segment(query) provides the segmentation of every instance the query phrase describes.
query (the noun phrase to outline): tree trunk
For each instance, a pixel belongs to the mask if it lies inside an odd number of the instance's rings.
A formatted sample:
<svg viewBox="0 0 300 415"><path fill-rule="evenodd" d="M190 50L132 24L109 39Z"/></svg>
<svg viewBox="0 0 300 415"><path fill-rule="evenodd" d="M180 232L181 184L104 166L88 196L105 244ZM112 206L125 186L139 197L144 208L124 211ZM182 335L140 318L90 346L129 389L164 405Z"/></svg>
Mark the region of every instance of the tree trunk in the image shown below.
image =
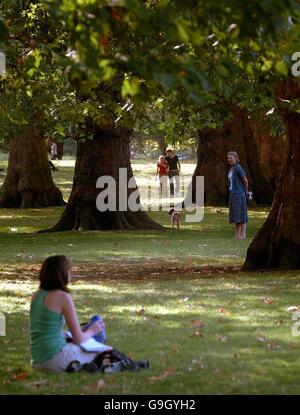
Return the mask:
<svg viewBox="0 0 300 415"><path fill-rule="evenodd" d="M204 198L206 205L221 206L227 205L228 201L228 183L227 176L228 172L227 157L227 152L231 150L238 152L241 164L245 170L249 183L249 189L253 191L255 202L261 204L272 204L273 192L271 187L263 175L261 169L259 162L258 149L250 125L247 111L232 105L232 119L226 122L222 128L201 130L198 134L199 136L197 152L197 165L192 180L192 198L195 203L195 180L196 176L204 176L205 185Z"/></svg>
<svg viewBox="0 0 300 415"><path fill-rule="evenodd" d="M10 142L10 149L7 174L4 182L0 190L0 207L5 208L38 208L52 206L60 206L65 204L61 192L55 185L52 178L50 166L48 160L45 140L38 135L33 129L29 129L26 137L13 138Z"/></svg>
<svg viewBox="0 0 300 415"><path fill-rule="evenodd" d="M271 126L269 121L264 114L261 114L254 119L250 121L253 134L258 146L259 160L263 175L271 186L274 191L275 192L278 181L279 180L286 162L287 152L287 144L285 135L270 135Z"/></svg>
<svg viewBox="0 0 300 415"><path fill-rule="evenodd" d="M160 136L159 139L159 147L161 155L166 155L166 152L167 146L165 142L165 140L163 136Z"/></svg>
<svg viewBox="0 0 300 415"><path fill-rule="evenodd" d="M59 141L54 140L57 146L57 155L59 160L62 160L64 152L64 143L63 143Z"/></svg>
<svg viewBox="0 0 300 415"><path fill-rule="evenodd" d="M72 191L67 205L60 220L54 227L42 232L53 231L80 230L128 230L151 229L163 229L160 225L154 222L142 209L141 204L138 211L132 211L129 209L123 212L120 208L118 201L119 191L119 168L126 168L128 180L133 177L130 161L129 144L129 138L130 134L128 130L120 128L103 128L94 134L93 138L89 139L84 142L79 142L77 148L77 154ZM96 183L99 177L109 176L115 179L116 185L116 198L117 200L116 209L111 209L104 211L98 211L96 204L96 200L99 194L103 191L96 188ZM128 196L125 201L128 207L128 198L137 188L133 189L128 189Z"/></svg>
<svg viewBox="0 0 300 415"><path fill-rule="evenodd" d="M287 129L287 135L288 151L287 162L280 180L278 184L272 208L264 225L259 231L248 248L246 261L243 268L249 270L253 269L277 267L284 268L300 268L300 138L299 134L300 128L300 114L291 112L284 110L283 115ZM286 100L296 99L300 99L300 88L293 79L281 83L277 90L277 97Z"/></svg>

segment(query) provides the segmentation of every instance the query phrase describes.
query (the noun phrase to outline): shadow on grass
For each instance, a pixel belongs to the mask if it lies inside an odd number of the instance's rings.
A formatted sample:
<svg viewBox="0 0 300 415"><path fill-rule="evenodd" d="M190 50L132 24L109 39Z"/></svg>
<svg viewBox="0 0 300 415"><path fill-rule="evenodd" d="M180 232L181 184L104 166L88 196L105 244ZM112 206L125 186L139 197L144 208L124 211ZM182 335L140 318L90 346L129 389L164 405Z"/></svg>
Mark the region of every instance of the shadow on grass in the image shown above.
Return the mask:
<svg viewBox="0 0 300 415"><path fill-rule="evenodd" d="M1 303L9 304L7 337L1 340L1 370L0 381L4 393L147 393L285 393L298 393L299 384L297 367L298 357L298 340L291 336L291 315L286 310L287 306L296 303L299 295L299 275L288 275L273 280L256 276L239 279L198 280L154 281L136 283L129 281L94 281L73 283L72 288L80 319L85 320L97 312L105 318L110 344L136 358L149 358L151 365L150 370L136 374L124 373L115 376L67 375L45 375L32 372L29 367L28 312L29 303L28 294L16 296L16 291L9 286L1 292ZM95 383L102 376L106 384L103 390L97 390ZM31 384L45 378L50 383L37 387ZM23 380L14 380L23 373L27 374ZM268 295L271 303L266 304L263 300ZM289 287L292 283L295 288L292 292Z"/></svg>

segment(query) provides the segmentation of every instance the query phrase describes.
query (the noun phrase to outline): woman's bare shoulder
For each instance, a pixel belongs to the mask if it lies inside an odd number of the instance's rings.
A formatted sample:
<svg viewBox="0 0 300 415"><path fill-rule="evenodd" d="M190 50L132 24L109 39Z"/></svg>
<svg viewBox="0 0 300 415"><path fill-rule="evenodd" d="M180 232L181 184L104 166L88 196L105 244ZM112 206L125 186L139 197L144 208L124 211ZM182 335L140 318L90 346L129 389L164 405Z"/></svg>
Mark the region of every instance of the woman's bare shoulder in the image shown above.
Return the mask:
<svg viewBox="0 0 300 415"><path fill-rule="evenodd" d="M38 290L34 292L31 297L31 301L33 301L37 296L40 291L41 290Z"/></svg>
<svg viewBox="0 0 300 415"><path fill-rule="evenodd" d="M58 289L56 290L54 290L50 291L48 295L54 297L56 297L62 299L68 299L72 298L70 294L68 292Z"/></svg>

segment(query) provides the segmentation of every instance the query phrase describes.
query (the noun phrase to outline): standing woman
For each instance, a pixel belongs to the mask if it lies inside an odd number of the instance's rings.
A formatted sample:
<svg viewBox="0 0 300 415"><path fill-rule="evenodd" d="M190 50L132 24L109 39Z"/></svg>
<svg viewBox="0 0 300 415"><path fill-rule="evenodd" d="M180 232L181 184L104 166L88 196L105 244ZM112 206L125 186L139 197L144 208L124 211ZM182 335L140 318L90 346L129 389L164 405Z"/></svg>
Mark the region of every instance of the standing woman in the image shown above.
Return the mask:
<svg viewBox="0 0 300 415"><path fill-rule="evenodd" d="M236 238L240 240L246 239L246 228L248 221L247 203L248 191L248 181L245 172L239 163L239 158L237 153L233 151L229 151L227 155L228 164L230 165L230 169L228 174L229 188L229 223L235 223L236 227Z"/></svg>

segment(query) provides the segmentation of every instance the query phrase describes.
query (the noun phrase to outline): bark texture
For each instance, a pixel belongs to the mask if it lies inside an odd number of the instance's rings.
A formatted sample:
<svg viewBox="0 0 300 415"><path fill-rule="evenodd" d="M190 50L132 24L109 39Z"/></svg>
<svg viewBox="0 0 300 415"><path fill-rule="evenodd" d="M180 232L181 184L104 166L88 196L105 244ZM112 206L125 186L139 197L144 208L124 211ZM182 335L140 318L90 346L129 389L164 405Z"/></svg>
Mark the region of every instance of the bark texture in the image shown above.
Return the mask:
<svg viewBox="0 0 300 415"><path fill-rule="evenodd" d="M255 202L259 204L271 204L272 202L274 193L271 186L263 175L259 160L258 148L251 129L247 111L239 108L235 106L231 106L232 118L224 124L223 128L213 129L207 129L198 132L199 136L197 152L197 165L192 179L193 199L193 203L195 200L195 176L204 176L205 184L205 205L224 206L228 204L228 189L227 176L228 172L227 157L227 152L231 150L235 151L239 154L241 166L245 169L249 183L249 189L253 191Z"/></svg>
<svg viewBox="0 0 300 415"><path fill-rule="evenodd" d="M264 114L260 114L258 117L251 121L251 127L258 146L259 160L263 175L275 191L277 183L286 164L287 152L287 143L286 136L282 135L270 135L271 126L269 121Z"/></svg>
<svg viewBox="0 0 300 415"><path fill-rule="evenodd" d="M274 201L271 210L265 223L259 231L248 248L247 257L243 268L249 270L263 268L288 268L293 269L300 268L300 137L299 133L300 129L300 114L283 110L282 113L286 124L288 149L287 161L280 179L278 183ZM300 87L292 78L278 85L277 92L277 97L285 100L300 99Z"/></svg>
<svg viewBox="0 0 300 415"><path fill-rule="evenodd" d="M129 142L130 132L123 128L101 128L94 134L92 139L89 139L84 142L79 142L77 146L77 154L72 191L67 205L58 223L52 228L44 231L88 230L124 230L163 229L160 225L155 222L143 211L141 205L138 211L132 211L128 208L127 211L121 211L117 202L117 211L108 210L103 213L97 209L96 202L97 196L104 189L97 189L96 186L97 179L102 176L110 176L115 179L117 186L116 198L118 202L119 190L119 168L125 168L127 171L128 180L133 177L130 161ZM136 188L128 190L128 196L138 189Z"/></svg>
<svg viewBox="0 0 300 415"><path fill-rule="evenodd" d="M10 149L7 173L5 180L0 190L0 207L5 208L38 208L52 206L60 206L65 204L61 192L54 183L51 175L51 171L48 160L45 140L32 129L27 132L27 136L15 138L10 141Z"/></svg>

